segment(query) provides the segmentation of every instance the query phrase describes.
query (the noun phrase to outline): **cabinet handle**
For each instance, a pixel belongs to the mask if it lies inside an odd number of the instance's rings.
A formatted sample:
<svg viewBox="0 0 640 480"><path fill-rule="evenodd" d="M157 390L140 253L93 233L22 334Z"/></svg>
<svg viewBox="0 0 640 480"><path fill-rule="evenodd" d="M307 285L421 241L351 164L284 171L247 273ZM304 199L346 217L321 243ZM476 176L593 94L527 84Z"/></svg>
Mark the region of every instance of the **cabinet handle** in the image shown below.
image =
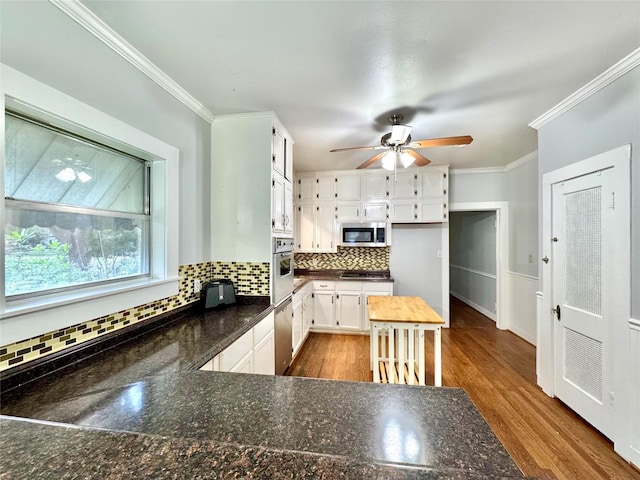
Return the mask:
<svg viewBox="0 0 640 480"><path fill-rule="evenodd" d="M334 302L334 298L332 294L331 299L333 305Z"/></svg>
<svg viewBox="0 0 640 480"><path fill-rule="evenodd" d="M362 304L361 303L361 300L359 296L358 298L358 305Z"/></svg>
<svg viewBox="0 0 640 480"><path fill-rule="evenodd" d="M318 286L323 287L327 287L327 284L323 284L325 285L321 284Z"/></svg>
<svg viewBox="0 0 640 480"><path fill-rule="evenodd" d="M356 216L359 216L359 209L357 209L356 214Z"/></svg>
<svg viewBox="0 0 640 480"><path fill-rule="evenodd" d="M330 247L332 250L333 246L333 241L331 241L330 243Z"/></svg>
<svg viewBox="0 0 640 480"><path fill-rule="evenodd" d="M367 215L367 210L365 207L364 212L364 216L366 219Z"/></svg>
<svg viewBox="0 0 640 480"><path fill-rule="evenodd" d="M339 294L336 294L336 300L339 299Z"/></svg>

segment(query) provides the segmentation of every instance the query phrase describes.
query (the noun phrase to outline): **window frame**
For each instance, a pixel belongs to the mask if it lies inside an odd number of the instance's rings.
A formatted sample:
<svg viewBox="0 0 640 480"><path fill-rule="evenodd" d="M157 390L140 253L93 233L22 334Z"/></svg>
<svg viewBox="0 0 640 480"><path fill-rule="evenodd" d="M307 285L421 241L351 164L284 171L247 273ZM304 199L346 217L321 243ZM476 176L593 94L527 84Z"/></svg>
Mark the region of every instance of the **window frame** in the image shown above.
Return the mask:
<svg viewBox="0 0 640 480"><path fill-rule="evenodd" d="M112 284L85 287L66 292L46 294L8 301L4 294L4 288L0 294L0 345L4 345L113 313L176 295L179 289L178 264L178 249L179 189L175 179L179 178L179 150L172 146L86 104L5 65L0 63L2 82L0 89L0 105L3 114L0 120L0 191L4 199L5 137L5 109L9 109L54 125L75 134L131 154L150 162L150 232L149 277L126 280ZM0 216L4 224L4 201L0 204ZM0 244L1 261L4 262L4 240ZM4 263L0 271L0 280L4 285Z"/></svg>

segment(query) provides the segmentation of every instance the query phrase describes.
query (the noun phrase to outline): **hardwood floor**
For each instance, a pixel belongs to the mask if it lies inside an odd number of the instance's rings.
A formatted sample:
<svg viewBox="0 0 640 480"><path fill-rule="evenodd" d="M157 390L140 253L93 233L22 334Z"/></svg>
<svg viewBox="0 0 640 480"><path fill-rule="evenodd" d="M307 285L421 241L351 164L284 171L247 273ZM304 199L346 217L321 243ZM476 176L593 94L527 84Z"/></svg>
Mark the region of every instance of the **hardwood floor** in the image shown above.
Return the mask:
<svg viewBox="0 0 640 480"><path fill-rule="evenodd" d="M612 443L585 422L559 400L550 398L535 384L535 348L510 332L497 330L491 320L452 297L451 302L451 328L443 330L442 343L443 365L443 385L465 389L493 430L525 475L545 479L575 480L580 479L640 479L640 473L613 452ZM353 335L311 334L289 370L288 375L355 381L372 381L372 374L369 368L369 336ZM427 335L427 382L433 382L432 335Z"/></svg>

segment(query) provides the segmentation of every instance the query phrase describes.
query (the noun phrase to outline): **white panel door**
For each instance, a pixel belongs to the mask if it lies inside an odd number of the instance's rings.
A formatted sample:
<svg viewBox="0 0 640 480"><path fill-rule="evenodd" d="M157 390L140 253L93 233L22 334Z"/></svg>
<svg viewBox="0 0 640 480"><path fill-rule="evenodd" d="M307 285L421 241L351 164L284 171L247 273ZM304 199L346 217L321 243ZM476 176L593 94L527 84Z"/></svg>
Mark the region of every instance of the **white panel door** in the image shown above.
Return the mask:
<svg viewBox="0 0 640 480"><path fill-rule="evenodd" d="M389 199L389 174L369 173L365 173L362 179L362 200L381 199Z"/></svg>
<svg viewBox="0 0 640 480"><path fill-rule="evenodd" d="M315 231L316 251L321 252L330 252L335 251L334 238L334 227L335 223L334 218L334 211L332 205L320 205L316 207L316 227Z"/></svg>
<svg viewBox="0 0 640 480"><path fill-rule="evenodd" d="M284 198L284 179L278 175L274 175L272 182L272 229L274 233L282 233L284 230L284 206L283 202Z"/></svg>
<svg viewBox="0 0 640 480"><path fill-rule="evenodd" d="M615 289L621 287L602 281L609 276L607 269L615 268L612 264L614 258L607 247L609 238L621 231L622 216L617 214L615 207L615 191L609 176L613 168L553 185L552 196L553 237L552 242L553 300L555 318L554 347L554 391L559 398L604 434L611 437L613 430L613 354L614 319L610 313L611 302L615 300Z"/></svg>

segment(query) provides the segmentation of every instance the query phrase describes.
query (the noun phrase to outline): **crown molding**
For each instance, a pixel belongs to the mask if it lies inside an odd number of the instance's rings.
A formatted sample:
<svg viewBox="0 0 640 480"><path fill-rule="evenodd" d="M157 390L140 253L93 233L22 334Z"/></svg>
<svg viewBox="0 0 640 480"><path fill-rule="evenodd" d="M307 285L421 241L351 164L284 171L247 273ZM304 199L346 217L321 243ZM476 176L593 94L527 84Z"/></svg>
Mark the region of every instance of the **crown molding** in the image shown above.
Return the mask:
<svg viewBox="0 0 640 480"><path fill-rule="evenodd" d="M452 174L476 174L497 173L501 173L506 171L506 167L502 166L500 167L487 167L469 168L451 169L450 172Z"/></svg>
<svg viewBox="0 0 640 480"><path fill-rule="evenodd" d="M516 160L505 166L495 167L462 168L460 169L451 169L450 174L475 174L498 173L506 172L523 165L538 158L538 153L537 150Z"/></svg>
<svg viewBox="0 0 640 480"><path fill-rule="evenodd" d="M640 47L594 79L548 111L530 123L529 126L535 129L539 129L560 115L566 112L592 95L605 87L640 64Z"/></svg>
<svg viewBox="0 0 640 480"><path fill-rule="evenodd" d="M119 55L130 63L195 113L210 124L214 121L215 117L203 104L198 101L134 47L105 23L96 15L78 0L49 0L50 3L58 8Z"/></svg>
<svg viewBox="0 0 640 480"><path fill-rule="evenodd" d="M521 166L531 161L538 159L538 151L536 150L505 166L505 172Z"/></svg>

